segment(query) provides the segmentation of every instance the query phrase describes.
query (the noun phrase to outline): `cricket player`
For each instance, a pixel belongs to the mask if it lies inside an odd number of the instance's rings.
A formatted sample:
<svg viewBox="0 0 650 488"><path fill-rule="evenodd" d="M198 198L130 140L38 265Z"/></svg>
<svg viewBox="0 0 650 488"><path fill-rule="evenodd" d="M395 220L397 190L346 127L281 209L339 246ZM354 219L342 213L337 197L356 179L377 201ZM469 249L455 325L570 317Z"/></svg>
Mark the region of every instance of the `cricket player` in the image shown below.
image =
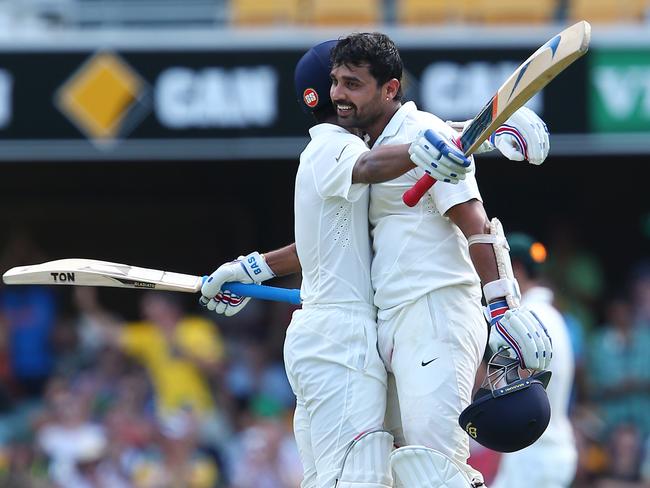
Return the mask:
<svg viewBox="0 0 650 488"><path fill-rule="evenodd" d="M435 161L438 178L455 184L471 172L471 162L452 146L444 143L436 147L424 136L415 137L414 142L370 151L362 138L336 125L337 117L330 99L330 51L337 41L329 41L309 50L297 65L295 74L296 92L303 108L312 113L318 124L310 129L311 141L302 153L295 186L295 245L262 255L255 252L219 267L208 279L202 289L202 301L208 308L231 315L246 303L241 298L219 291L225 281L258 282L302 268L302 309L294 312L285 340L284 355L286 370L297 401L294 417L294 431L304 469L303 488L387 488L393 485L388 457L393 447L393 437L382 429L386 400L386 371L377 351L377 325L370 274L371 248L368 224L369 183L391 179L416 166L412 162L428 167Z"/></svg>
<svg viewBox="0 0 650 488"><path fill-rule="evenodd" d="M539 278L541 269L546 258L546 248L529 235L521 233L510 233L508 238L514 274L518 281L522 294L522 304L528 307L542 320L553 340L554 358L549 369L552 373L552 378L546 390L551 406L551 420L544 434L532 445L520 451L503 455L496 478L490 488L506 488L524 486L533 486L537 488L569 488L576 474L577 454L575 440L568 416L569 404L574 375L574 359L567 327L561 314L553 305L553 291L542 285Z"/></svg>
<svg viewBox="0 0 650 488"><path fill-rule="evenodd" d="M416 207L408 208L400 198L424 173L419 167L391 181L371 185L369 214L374 254L371 273L375 304L378 308L378 348L390 377L386 428L394 433L396 445L409 446L396 450L391 457L395 487L411 488L436 486L455 487L483 486L483 476L466 463L469 456L468 437L458 424L459 414L469 405L476 372L488 341L488 333L481 304L481 283L491 322L489 345L494 351L505 347L519 358L522 367L546 370L551 358L552 348L549 336L542 323L528 310L518 307L519 289L512 273L506 240L499 221L487 219L473 171L456 185L435 184ZM362 129L371 148L402 144L417 137L422 130L432 127L447 139L454 136L453 129L433 115L419 111L411 101L402 105L402 63L397 48L387 36L379 33L357 33L340 40L332 52L331 95L341 127ZM530 110L520 110L509 121L516 135L505 138L526 159L538 165L548 153L548 135L545 125ZM498 129L493 139L499 145Z"/></svg>
<svg viewBox="0 0 650 488"><path fill-rule="evenodd" d="M260 282L273 276L273 272L277 273L281 263L289 261L280 257L280 256L292 253L292 246L286 248L266 254L265 259L270 268L264 272L260 271L259 256L254 253L242 259L236 263L223 265L212 274L211 279L202 290L203 296L202 301L207 304L209 308L213 309L219 313L223 313L231 315L239 310L247 303L239 297L233 296L226 292L222 293L220 290L221 285L226 281ZM331 251L331 244L323 246L323 241L328 242L322 237L318 245L313 245L306 248L306 254L300 255L300 261L303 261L303 287L302 292L305 303L304 311L309 311L312 300L312 291L314 288L314 283L319 283L321 291L330 295L337 292L342 285L339 301L346 303L354 303L353 297L359 296L359 290L365 290L364 295L369 289L362 287L358 279L352 280L349 273L352 269L347 266L340 266L336 268L330 266L325 268L322 264L328 264L323 261L318 269L318 273L313 273L313 278L305 268L305 263L310 263L317 259L322 259L321 256L327 256L334 255ZM301 177L301 171L303 167L309 167L305 162L310 149L309 146L301 158L301 168L298 175L296 187L296 237L298 249L300 249L300 235L301 227L299 214L303 211L303 215L307 214L312 223L321 223L329 220L328 228L332 228L332 223L338 222L342 225L336 228L336 232L331 233L330 239L336 241L340 231L344 230L349 231L346 227L367 229L366 224L361 220L351 220L348 212L339 212L345 209L339 206L335 214L328 219L316 219L316 216L321 215L319 208L311 208L309 215L305 211L310 207L307 207L307 201L303 201L298 198L301 192L300 186L304 183L312 184L309 179L314 180L313 174L313 170L310 171L313 177L307 178ZM297 327L293 324L300 323L293 320L287 335L287 345L292 344L296 346L302 346L308 353L312 351L316 354L320 354L327 353L326 349L321 343L324 335L320 334L318 340L307 337L301 344L294 340L295 332L297 328L307 329L308 325ZM386 83L373 82L375 89L379 89L379 92L372 93L366 99L368 104L386 105L390 100L390 106L395 107L391 94L394 96L394 91L387 95L384 90ZM453 153L446 143L438 146L444 149L436 154L432 163L439 167L441 162L446 162L445 154L451 156L456 162L460 161ZM319 483L316 485L313 484L314 477L313 473L319 471L317 460L315 469L309 469L307 463L305 466L305 480L302 486L334 486L334 483L327 484L323 485ZM345 339L350 342L349 348L353 346L355 342L347 338L347 331L344 335L342 332L347 325L348 321L344 321L339 317L339 322L336 329L338 334L337 339L342 344ZM346 376L340 376L334 368L330 368L329 372L321 378L319 375L313 373L309 375L317 380L317 382L326 381L329 375L334 375L338 378L335 381L343 385L347 385L339 379ZM301 431L299 427L301 415L301 411L306 410L300 407L301 402L300 394L298 394L298 408L296 414L296 435L300 444L309 446L309 442L304 443L300 443ZM353 276L361 275L367 277L368 268L362 268L369 263L369 257L357 262L357 266L354 270ZM292 365L297 362L291 358L293 353L288 347L285 347L285 359L289 376L297 376L292 373ZM367 408L369 403L379 403L383 409L382 399L364 395L365 402L363 402L362 411L366 417L369 413ZM530 144L536 144L534 138L538 133L534 131L526 130L523 126L521 131L517 130L517 137L531 137ZM357 80L352 79L343 81L349 90L356 90L361 88L361 83ZM494 139L498 147L500 143L507 144L509 149L512 147L512 142L505 137ZM401 194L396 200L394 207L398 213L406 209L401 202ZM344 408L349 402L344 398L336 398L336 404L338 409ZM332 133L328 135L327 143L329 147L334 144L334 128L331 128ZM515 152L513 146L509 156L513 159L523 159L523 154L520 152L513 156ZM356 170L352 170L352 174L348 173L346 177L347 185L351 181L355 181L355 175ZM450 136L454 133L450 128L443 124L442 131ZM476 355L480 357L484 348L485 338L484 338L481 345L476 347L477 351L480 347L480 353L476 351ZM396 232L394 236L399 236L397 240L410 239L410 235L401 235ZM319 361L312 361L311 370L317 371L320 369L317 365ZM431 164L429 166L423 165L419 165L428 171L434 171L439 168L434 168ZM303 454L309 454L309 456L303 456L303 461L307 457L319 458L313 452L309 453L303 451ZM242 268L247 267L246 263L253 263L253 266L248 269L248 272L241 272ZM480 330L486 336L486 328L484 323L481 318L481 326ZM313 98L310 90L303 93L307 96L306 101ZM472 376L479 361L477 359L476 364L472 364ZM418 154L419 150L415 147L411 149L414 155ZM477 278L471 278L469 282L478 284ZM314 420L312 417L310 429L314 430ZM533 122L542 124L537 118L532 117ZM316 140L315 137L309 145L317 148L314 144ZM451 171L449 175L450 182L454 183ZM314 350L316 346L323 347L321 351ZM363 466L363 463L355 461L355 465ZM374 182L378 181L367 177L367 181ZM282 266L283 271L287 271L290 267ZM374 333L368 331L366 334L375 337ZM314 441L314 437L312 434L312 447L316 445ZM359 167L360 160L355 163L355 168ZM336 486L349 486L344 483L340 483ZM437 126L439 119L432 119ZM318 325L311 325L316 335L315 329ZM424 216L428 218L431 212L427 212ZM535 159L536 155L534 154L528 159ZM379 447L383 450L383 446L375 446L375 450ZM391 115L387 115L384 119L388 120ZM470 263L468 257L464 264ZM423 161L414 156L414 160ZM320 202L318 206L322 207L324 203ZM320 322L314 320L314 324L319 324ZM370 289L369 295L372 296L372 289ZM461 166L466 167L466 161ZM373 348L368 343L369 350ZM436 187L444 186L439 183ZM480 311L480 307L473 306ZM310 371L307 367L303 371ZM447 167L454 168L453 164ZM313 234L318 236L316 230ZM432 246L436 243L432 240ZM416 336L414 340L420 340ZM295 385L295 379L291 381ZM373 429L375 424L371 422ZM321 479L319 472L318 479ZM424 149L425 144L420 149ZM342 221L336 219L340 217ZM306 365L310 364L302 361ZM330 423L332 419L327 419ZM325 464L321 460L321 465ZM349 466L346 461L345 466ZM391 81L390 86L394 85ZM415 276L416 281L419 277ZM376 465L382 463L373 463ZM307 404L310 402L302 402ZM469 486L468 482L465 486ZM469 391L467 395L469 398Z"/></svg>

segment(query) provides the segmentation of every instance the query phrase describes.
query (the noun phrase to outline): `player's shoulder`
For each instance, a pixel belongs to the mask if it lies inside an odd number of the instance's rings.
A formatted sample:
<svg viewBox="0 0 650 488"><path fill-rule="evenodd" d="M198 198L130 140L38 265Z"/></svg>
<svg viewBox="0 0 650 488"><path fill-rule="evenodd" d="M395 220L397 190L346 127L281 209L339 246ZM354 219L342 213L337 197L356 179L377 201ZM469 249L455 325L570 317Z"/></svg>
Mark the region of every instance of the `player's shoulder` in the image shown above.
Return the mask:
<svg viewBox="0 0 650 488"><path fill-rule="evenodd" d="M301 162L315 159L324 158L328 159L333 155L337 155L341 153L346 146L358 146L360 150L368 150L365 142L359 137L338 126L331 124L320 124L310 129L311 140L301 154Z"/></svg>
<svg viewBox="0 0 650 488"><path fill-rule="evenodd" d="M418 131L427 129L431 129L435 131L449 136L453 136L455 131L443 120L434 114L419 109L410 112L406 119L406 124L410 126L414 130Z"/></svg>

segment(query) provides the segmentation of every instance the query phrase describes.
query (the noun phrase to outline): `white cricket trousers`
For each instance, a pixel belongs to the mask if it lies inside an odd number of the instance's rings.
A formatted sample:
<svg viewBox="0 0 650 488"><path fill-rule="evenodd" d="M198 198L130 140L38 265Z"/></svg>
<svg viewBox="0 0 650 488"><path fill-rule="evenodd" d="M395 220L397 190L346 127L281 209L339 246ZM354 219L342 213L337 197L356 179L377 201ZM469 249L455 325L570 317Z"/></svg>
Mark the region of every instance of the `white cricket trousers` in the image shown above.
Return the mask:
<svg viewBox="0 0 650 488"><path fill-rule="evenodd" d="M536 488L566 488L570 487L575 477L577 465L577 451L573 445L562 446L555 443L546 446L542 439L536 443L520 451L502 455L500 465L495 480L490 484L490 488L498 488L523 487L528 486Z"/></svg>
<svg viewBox="0 0 650 488"><path fill-rule="evenodd" d="M467 464L470 452L468 436L458 424L459 414L470 404L477 369L482 359L487 342L488 326L482 311L480 290L478 286L462 285L436 290L393 312L380 310L378 320L378 345L381 357L388 371L388 398L385 428L394 435L396 445L422 445L439 451L459 464L471 479L483 479L480 473Z"/></svg>
<svg viewBox="0 0 650 488"><path fill-rule="evenodd" d="M365 305L331 305L307 306L294 313L287 331L284 347L284 358L287 375L297 400L294 422L294 431L304 470L303 488L334 488L336 480L340 475L344 454L350 442L363 432L380 429L384 421L386 401L386 372L377 350L375 308Z"/></svg>

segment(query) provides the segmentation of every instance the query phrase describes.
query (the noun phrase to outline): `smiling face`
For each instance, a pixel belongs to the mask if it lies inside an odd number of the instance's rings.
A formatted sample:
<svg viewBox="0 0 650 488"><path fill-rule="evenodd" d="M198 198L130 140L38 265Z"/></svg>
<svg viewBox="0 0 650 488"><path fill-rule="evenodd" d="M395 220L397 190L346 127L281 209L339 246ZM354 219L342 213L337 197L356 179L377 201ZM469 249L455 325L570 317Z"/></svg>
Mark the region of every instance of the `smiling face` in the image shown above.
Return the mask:
<svg viewBox="0 0 650 488"><path fill-rule="evenodd" d="M395 95L399 86L399 81L392 79L380 85L370 72L368 64L356 65L341 64L334 66L330 75L332 83L330 91L330 95L336 111L339 125L348 129L355 128L368 132L372 140L376 139L396 109Z"/></svg>
<svg viewBox="0 0 650 488"><path fill-rule="evenodd" d="M381 115L380 103L382 91L377 82L370 73L368 65L358 66L339 65L334 67L331 72L331 79L332 83L330 91L331 100L334 104L340 125L347 128L359 128L364 129L375 122Z"/></svg>

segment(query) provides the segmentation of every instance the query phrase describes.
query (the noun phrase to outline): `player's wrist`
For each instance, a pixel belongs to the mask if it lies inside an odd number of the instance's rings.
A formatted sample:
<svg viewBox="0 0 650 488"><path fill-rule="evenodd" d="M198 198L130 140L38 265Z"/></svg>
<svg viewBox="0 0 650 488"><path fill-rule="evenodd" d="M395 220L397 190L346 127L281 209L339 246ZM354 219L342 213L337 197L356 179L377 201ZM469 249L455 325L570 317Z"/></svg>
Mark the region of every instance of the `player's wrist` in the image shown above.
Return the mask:
<svg viewBox="0 0 650 488"><path fill-rule="evenodd" d="M485 284L483 287L483 293L486 303L490 303L501 298L514 297L519 301L521 295L518 283L516 279L507 277L495 280Z"/></svg>
<svg viewBox="0 0 650 488"><path fill-rule="evenodd" d="M509 309L507 302L505 297L500 297L495 299L488 303L488 309L490 324L493 325L497 322L502 319L505 314Z"/></svg>
<svg viewBox="0 0 650 488"><path fill-rule="evenodd" d="M240 264L245 273L253 282L258 283L268 280L275 277L275 274L267 263L263 255L255 251L245 256L240 260Z"/></svg>

